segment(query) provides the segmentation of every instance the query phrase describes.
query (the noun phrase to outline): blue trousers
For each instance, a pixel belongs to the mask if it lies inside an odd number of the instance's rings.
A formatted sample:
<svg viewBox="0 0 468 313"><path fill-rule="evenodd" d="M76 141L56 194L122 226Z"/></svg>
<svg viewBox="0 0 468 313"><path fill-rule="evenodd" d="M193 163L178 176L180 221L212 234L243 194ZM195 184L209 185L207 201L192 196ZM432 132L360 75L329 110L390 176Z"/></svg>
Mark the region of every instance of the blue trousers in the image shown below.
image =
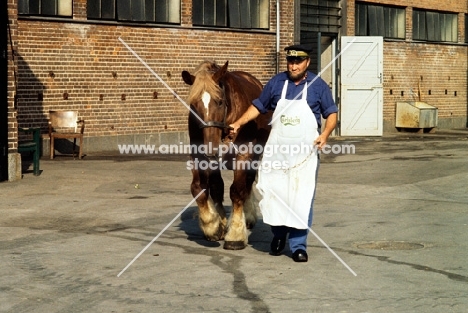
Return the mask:
<svg viewBox="0 0 468 313"><path fill-rule="evenodd" d="M294 253L296 250L301 249L305 251L307 247L307 240L309 229L297 229L292 227L284 226L271 226L272 234L273 232L274 237L278 237L281 238L286 237L289 233L289 242L290 250ZM308 226L310 229L312 225L313 215L313 208L316 189L320 159L319 159L317 164L316 177L316 182L310 207L310 210L308 218Z"/></svg>

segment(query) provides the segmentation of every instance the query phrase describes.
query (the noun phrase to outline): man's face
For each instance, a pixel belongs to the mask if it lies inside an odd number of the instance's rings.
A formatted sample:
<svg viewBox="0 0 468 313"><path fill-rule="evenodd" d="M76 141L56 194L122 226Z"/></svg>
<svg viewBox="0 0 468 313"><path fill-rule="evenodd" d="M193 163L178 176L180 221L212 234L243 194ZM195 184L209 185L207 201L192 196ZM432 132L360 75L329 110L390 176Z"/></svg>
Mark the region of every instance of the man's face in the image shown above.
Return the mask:
<svg viewBox="0 0 468 313"><path fill-rule="evenodd" d="M309 58L303 60L297 59L289 59L288 57L287 62L287 72L289 77L292 81L297 82L301 81L305 76L308 67L310 62Z"/></svg>

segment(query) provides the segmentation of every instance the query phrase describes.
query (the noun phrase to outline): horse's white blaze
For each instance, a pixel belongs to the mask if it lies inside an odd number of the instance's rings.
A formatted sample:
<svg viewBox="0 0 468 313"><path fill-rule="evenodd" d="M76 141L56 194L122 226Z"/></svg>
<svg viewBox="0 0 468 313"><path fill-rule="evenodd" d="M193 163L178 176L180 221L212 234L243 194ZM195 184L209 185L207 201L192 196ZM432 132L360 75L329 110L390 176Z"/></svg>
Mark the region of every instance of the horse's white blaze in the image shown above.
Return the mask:
<svg viewBox="0 0 468 313"><path fill-rule="evenodd" d="M211 100L211 97L209 93L205 91L202 96L202 100L204 104L206 112L206 115L208 115L209 104Z"/></svg>

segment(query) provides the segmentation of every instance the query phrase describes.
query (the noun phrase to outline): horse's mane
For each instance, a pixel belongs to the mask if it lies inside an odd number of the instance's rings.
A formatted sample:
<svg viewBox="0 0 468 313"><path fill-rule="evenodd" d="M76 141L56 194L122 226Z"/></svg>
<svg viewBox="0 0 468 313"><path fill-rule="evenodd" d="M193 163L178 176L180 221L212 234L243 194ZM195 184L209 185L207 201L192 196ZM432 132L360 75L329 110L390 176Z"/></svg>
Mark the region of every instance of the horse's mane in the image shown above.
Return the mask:
<svg viewBox="0 0 468 313"><path fill-rule="evenodd" d="M215 62L209 61L203 61L195 70L195 74L194 72L195 79L190 89L188 97L188 103L194 103L200 99L205 91L209 93L214 101L219 101L222 96L222 90L218 85L212 78L213 73L220 68Z"/></svg>

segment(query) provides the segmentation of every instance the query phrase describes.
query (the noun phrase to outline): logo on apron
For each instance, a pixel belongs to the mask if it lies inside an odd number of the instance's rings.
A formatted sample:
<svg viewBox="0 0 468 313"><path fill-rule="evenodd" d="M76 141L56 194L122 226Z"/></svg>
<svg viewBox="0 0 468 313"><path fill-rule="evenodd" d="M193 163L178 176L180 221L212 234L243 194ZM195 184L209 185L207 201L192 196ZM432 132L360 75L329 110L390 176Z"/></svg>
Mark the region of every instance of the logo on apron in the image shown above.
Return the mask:
<svg viewBox="0 0 468 313"><path fill-rule="evenodd" d="M281 115L280 120L281 123L285 126L294 126L299 125L301 121L300 119L301 118L297 116L295 117L289 117L285 115Z"/></svg>

